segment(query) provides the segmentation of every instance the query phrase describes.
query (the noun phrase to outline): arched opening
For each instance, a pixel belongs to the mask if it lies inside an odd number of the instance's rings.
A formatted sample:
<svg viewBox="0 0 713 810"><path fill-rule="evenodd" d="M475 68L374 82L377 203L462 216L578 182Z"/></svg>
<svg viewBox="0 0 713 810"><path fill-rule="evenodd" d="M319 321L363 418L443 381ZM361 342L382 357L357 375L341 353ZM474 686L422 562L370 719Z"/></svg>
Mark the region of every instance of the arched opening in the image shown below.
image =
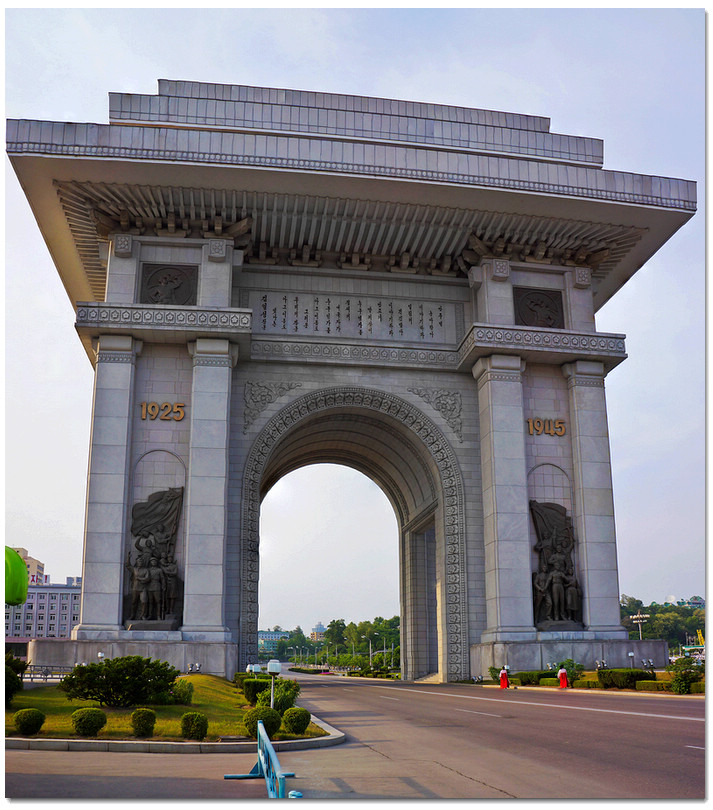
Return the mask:
<svg viewBox="0 0 713 810"><path fill-rule="evenodd" d="M241 541L240 658L256 654L260 536L259 528L260 504L275 483L289 472L314 463L343 464L361 472L377 484L389 501L397 518L399 542L399 582L401 621L401 660L403 677L411 679L432 675L442 680L455 680L467 675L466 589L463 514L463 482L452 451L440 430L415 406L390 394L369 389L334 388L301 396L274 416L255 439L248 457L243 480L243 511Z"/></svg>
<svg viewBox="0 0 713 810"><path fill-rule="evenodd" d="M260 521L259 629L267 630L277 626L289 632L299 626L307 638L319 621L326 627L331 620L343 619L346 624L371 621L378 616L388 619L400 615L399 586L399 536L397 520L392 506L377 484L359 471L341 464L311 464L288 473L274 484L262 501Z"/></svg>

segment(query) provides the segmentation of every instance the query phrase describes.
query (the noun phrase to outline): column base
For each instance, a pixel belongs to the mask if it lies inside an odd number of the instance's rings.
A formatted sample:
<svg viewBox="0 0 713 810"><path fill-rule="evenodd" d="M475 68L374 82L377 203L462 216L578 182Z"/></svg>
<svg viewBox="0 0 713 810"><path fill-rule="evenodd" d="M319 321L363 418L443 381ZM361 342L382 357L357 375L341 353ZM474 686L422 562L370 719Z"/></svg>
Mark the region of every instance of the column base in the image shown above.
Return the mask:
<svg viewBox="0 0 713 810"><path fill-rule="evenodd" d="M233 642L233 633L227 627L195 626L189 626L185 625L180 628L181 637L184 641L197 642Z"/></svg>
<svg viewBox="0 0 713 810"><path fill-rule="evenodd" d="M87 640L89 641L102 639L118 639L122 637L125 631L123 625L105 625L79 624L74 627L71 632L71 640Z"/></svg>
<svg viewBox="0 0 713 810"><path fill-rule="evenodd" d="M486 629L481 635L481 643L515 642L520 641L524 642L535 641L537 638L537 632L534 626L532 627L499 627Z"/></svg>

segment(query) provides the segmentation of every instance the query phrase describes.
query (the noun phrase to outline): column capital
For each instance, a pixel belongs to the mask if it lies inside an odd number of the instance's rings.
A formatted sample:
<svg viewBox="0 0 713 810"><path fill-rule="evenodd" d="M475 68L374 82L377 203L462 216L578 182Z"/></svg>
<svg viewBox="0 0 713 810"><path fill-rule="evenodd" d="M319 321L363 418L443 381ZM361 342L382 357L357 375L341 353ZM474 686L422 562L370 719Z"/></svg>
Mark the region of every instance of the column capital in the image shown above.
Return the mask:
<svg viewBox="0 0 713 810"><path fill-rule="evenodd" d="M238 361L239 347L226 339L199 338L194 341L189 342L187 346L189 354L193 359L193 366L206 365L234 367Z"/></svg>
<svg viewBox="0 0 713 810"><path fill-rule="evenodd" d="M495 380L519 382L526 365L525 361L517 355L503 355L496 354L478 359L472 369L473 376L479 384Z"/></svg>
<svg viewBox="0 0 713 810"><path fill-rule="evenodd" d="M567 380L569 386L580 385L596 387L603 387L606 373L603 363L595 361L583 360L578 360L571 363L563 364L561 367L563 375Z"/></svg>
<svg viewBox="0 0 713 810"><path fill-rule="evenodd" d="M140 355L143 347L143 341L135 339L130 336L120 335L111 335L103 334L92 340L92 346L96 354L97 362L120 362L135 363L136 357Z"/></svg>

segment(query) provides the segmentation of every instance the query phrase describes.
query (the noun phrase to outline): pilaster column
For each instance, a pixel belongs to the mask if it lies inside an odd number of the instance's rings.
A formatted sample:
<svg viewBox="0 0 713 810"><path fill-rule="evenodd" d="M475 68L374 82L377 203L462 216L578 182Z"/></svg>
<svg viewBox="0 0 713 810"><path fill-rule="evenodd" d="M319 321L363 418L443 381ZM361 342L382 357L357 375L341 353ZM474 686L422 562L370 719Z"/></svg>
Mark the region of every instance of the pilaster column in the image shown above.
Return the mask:
<svg viewBox="0 0 713 810"><path fill-rule="evenodd" d="M230 633L224 622L224 565L226 548L228 461L231 383L233 367L237 359L237 348L224 339L199 339L188 346L193 358L193 375L191 405L191 429L186 512L186 555L182 635L186 640L230 640Z"/></svg>
<svg viewBox="0 0 713 810"><path fill-rule="evenodd" d="M588 631L605 632L608 637L628 637L620 623L618 575L609 442L604 383L604 368L602 363L580 360L561 367L568 382L571 432L575 487L574 523L578 541L580 583L583 590L583 622Z"/></svg>
<svg viewBox="0 0 713 810"><path fill-rule="evenodd" d="M481 637L481 642L535 639L528 526L527 472L525 450L522 375L525 363L517 356L494 355L478 360L472 371L478 385L483 499L485 556L487 628Z"/></svg>
<svg viewBox="0 0 713 810"><path fill-rule="evenodd" d="M136 357L141 351L141 342L127 336L104 336L98 340L89 464L82 583L82 606L80 623L72 630L72 639L86 639L116 637L121 627L121 612L124 542L126 532L130 461L132 410Z"/></svg>

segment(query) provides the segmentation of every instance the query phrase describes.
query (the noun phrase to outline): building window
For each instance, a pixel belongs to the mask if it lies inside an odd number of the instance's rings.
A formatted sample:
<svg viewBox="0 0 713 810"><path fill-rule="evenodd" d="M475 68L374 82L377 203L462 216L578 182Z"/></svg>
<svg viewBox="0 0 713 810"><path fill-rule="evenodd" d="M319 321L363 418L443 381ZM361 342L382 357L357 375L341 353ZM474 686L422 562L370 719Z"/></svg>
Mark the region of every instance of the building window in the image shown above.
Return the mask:
<svg viewBox="0 0 713 810"><path fill-rule="evenodd" d="M40 595L39 593L39 599L42 601L46 600L46 595L45 593L41 593Z"/></svg>

